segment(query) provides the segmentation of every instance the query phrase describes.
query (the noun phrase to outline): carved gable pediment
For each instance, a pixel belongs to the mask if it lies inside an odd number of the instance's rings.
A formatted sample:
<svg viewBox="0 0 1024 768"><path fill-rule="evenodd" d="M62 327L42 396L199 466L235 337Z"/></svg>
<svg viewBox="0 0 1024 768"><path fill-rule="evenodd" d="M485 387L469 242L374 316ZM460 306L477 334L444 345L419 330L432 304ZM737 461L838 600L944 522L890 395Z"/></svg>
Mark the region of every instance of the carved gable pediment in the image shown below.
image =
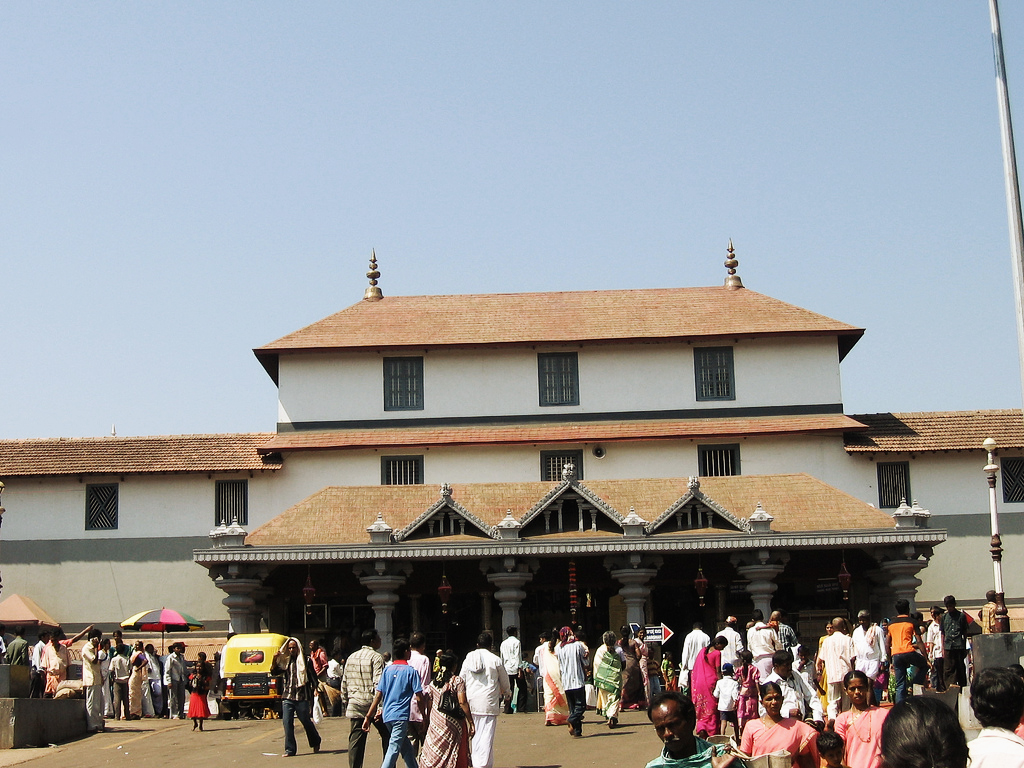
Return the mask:
<svg viewBox="0 0 1024 768"><path fill-rule="evenodd" d="M462 536L471 536L481 538L496 538L493 529L482 520L456 501L452 496L452 487L446 484L441 487L441 497L410 524L396 534L394 538L396 542Z"/></svg>
<svg viewBox="0 0 1024 768"><path fill-rule="evenodd" d="M594 534L601 532L622 533L623 516L584 485L571 477L567 477L541 499L521 520L521 539L561 533Z"/></svg>
<svg viewBox="0 0 1024 768"><path fill-rule="evenodd" d="M647 535L658 533L672 533L699 530L709 531L717 529L726 532L749 532L749 527L745 521L737 517L701 491L699 478L690 478L688 492L675 501L660 515L645 527Z"/></svg>

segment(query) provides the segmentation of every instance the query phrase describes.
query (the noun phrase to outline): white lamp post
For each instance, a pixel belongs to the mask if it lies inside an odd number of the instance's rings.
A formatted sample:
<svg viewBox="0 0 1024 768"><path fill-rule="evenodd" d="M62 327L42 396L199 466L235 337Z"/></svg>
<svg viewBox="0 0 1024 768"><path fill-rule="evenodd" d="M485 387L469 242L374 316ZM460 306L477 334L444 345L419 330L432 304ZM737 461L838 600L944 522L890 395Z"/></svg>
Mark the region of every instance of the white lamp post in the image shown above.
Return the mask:
<svg viewBox="0 0 1024 768"><path fill-rule="evenodd" d="M1007 609L1005 605L1001 566L1002 550L999 528L996 494L996 479L999 467L995 462L996 441L988 437L982 444L988 455L988 462L984 469L988 482L991 531L991 550L994 574L995 602L994 633L1009 633L1009 622Z"/></svg>

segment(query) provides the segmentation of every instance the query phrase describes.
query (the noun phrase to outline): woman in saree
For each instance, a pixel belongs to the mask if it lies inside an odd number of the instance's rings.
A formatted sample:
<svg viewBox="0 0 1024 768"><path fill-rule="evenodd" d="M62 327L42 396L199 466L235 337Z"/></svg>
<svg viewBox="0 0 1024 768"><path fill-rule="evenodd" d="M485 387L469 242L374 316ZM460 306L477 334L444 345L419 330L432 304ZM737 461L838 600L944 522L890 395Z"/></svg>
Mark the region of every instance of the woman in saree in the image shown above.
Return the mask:
<svg viewBox="0 0 1024 768"><path fill-rule="evenodd" d="M645 704L643 683L635 641L631 639L631 629L627 626L621 626L619 645L624 663L622 678L621 709L638 709L641 705Z"/></svg>
<svg viewBox="0 0 1024 768"><path fill-rule="evenodd" d="M621 649L616 643L616 634L609 630L602 635L603 644L595 653L593 666L594 684L597 691L596 707L599 714L607 718L608 727L613 728L617 725L620 706L624 663Z"/></svg>
<svg viewBox="0 0 1024 768"><path fill-rule="evenodd" d="M463 678L457 675L457 658L451 650L447 650L439 657L439 672L437 678L428 686L427 693L430 699L429 725L420 755L419 768L469 768L469 738L474 735L474 724L466 696L466 687ZM440 710L441 699L447 691L456 695L463 717L459 718Z"/></svg>
<svg viewBox="0 0 1024 768"><path fill-rule="evenodd" d="M713 693L718 682L721 678L721 652L728 642L724 636L717 636L711 645L705 647L697 654L691 676L691 697L694 703L697 718L696 727L697 735L703 739L718 733L718 703Z"/></svg>
<svg viewBox="0 0 1024 768"><path fill-rule="evenodd" d="M559 636L559 629L552 630L550 641L542 646L544 675L543 676L545 711L545 726L568 724L568 704L562 684L559 663L555 651Z"/></svg>
<svg viewBox="0 0 1024 768"><path fill-rule="evenodd" d="M142 641L136 641L129 661L131 670L129 680L129 719L141 719L143 712L142 700L143 694L143 685L148 685L148 659L144 649Z"/></svg>
<svg viewBox="0 0 1024 768"><path fill-rule="evenodd" d="M740 748L742 752L753 757L784 751L788 752L793 768L818 768L820 764L817 746L817 731L809 725L793 718L784 718L781 713L784 696L781 686L775 682L767 682L760 687L761 703L765 710L765 715L748 723L742 734Z"/></svg>

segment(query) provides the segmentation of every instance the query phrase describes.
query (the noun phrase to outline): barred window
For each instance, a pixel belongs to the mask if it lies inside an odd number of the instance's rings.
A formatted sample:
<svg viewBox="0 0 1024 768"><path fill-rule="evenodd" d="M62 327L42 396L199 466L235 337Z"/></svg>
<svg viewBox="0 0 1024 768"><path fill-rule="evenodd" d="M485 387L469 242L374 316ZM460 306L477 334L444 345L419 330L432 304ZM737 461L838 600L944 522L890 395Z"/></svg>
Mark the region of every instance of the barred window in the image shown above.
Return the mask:
<svg viewBox="0 0 1024 768"><path fill-rule="evenodd" d="M740 449L738 444L731 445L716 445L698 446L698 453L699 475L706 477L740 475Z"/></svg>
<svg viewBox="0 0 1024 768"><path fill-rule="evenodd" d="M1013 503L1024 502L1024 458L1000 458L1000 464L1002 472L1003 498L1004 503Z"/></svg>
<svg viewBox="0 0 1024 768"><path fill-rule="evenodd" d="M384 411L403 410L420 410L424 409L423 386L423 357L396 357L383 359L384 385Z"/></svg>
<svg viewBox="0 0 1024 768"><path fill-rule="evenodd" d="M582 450L569 451L542 451L540 456L541 466L541 480L545 482L561 482L563 468L570 463L574 466L576 480L583 480L583 454Z"/></svg>
<svg viewBox="0 0 1024 768"><path fill-rule="evenodd" d="M538 353L539 395L539 405L546 406L579 405L578 357L576 352L569 353Z"/></svg>
<svg viewBox="0 0 1024 768"><path fill-rule="evenodd" d="M382 485L411 485L423 483L423 456L384 456L381 460Z"/></svg>
<svg viewBox="0 0 1024 768"><path fill-rule="evenodd" d="M232 480L216 481L215 488L215 525L229 525L234 521L243 526L248 524L247 515L247 480Z"/></svg>
<svg viewBox="0 0 1024 768"><path fill-rule="evenodd" d="M733 355L733 347L694 348L694 360L696 384L696 397L697 401L722 400L735 400L735 389Z"/></svg>
<svg viewBox="0 0 1024 768"><path fill-rule="evenodd" d="M908 504L912 500L909 475L909 462L878 462L877 467L877 474L879 507L885 509L897 509L905 500Z"/></svg>
<svg viewBox="0 0 1024 768"><path fill-rule="evenodd" d="M85 526L86 530L116 530L118 526L118 485L114 484L86 485L86 515Z"/></svg>

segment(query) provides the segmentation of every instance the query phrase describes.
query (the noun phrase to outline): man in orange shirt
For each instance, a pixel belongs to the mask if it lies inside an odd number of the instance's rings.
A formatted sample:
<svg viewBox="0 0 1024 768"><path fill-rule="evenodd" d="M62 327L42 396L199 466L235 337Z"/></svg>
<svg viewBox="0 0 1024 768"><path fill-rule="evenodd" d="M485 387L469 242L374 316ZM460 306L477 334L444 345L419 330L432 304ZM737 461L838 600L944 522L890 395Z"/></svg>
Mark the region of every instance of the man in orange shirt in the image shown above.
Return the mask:
<svg viewBox="0 0 1024 768"><path fill-rule="evenodd" d="M916 623L909 615L909 601L901 598L896 601L895 606L898 616L890 621L886 637L887 654L892 661L892 672L896 680L895 704L904 701L907 696L907 670L912 667L916 670L913 683L924 684L929 665L924 653L924 644L920 636Z"/></svg>

